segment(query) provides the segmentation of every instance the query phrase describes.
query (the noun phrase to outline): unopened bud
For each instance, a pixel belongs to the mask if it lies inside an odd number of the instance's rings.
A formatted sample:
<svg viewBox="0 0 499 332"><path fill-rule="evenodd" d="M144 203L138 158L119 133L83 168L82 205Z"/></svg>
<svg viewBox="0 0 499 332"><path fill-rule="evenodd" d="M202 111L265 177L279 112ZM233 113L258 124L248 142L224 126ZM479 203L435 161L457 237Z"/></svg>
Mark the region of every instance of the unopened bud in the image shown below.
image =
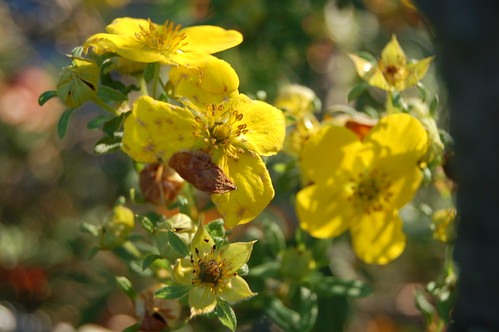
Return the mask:
<svg viewBox="0 0 499 332"><path fill-rule="evenodd" d="M101 230L100 239L100 244L102 249L112 249L117 247L126 242L129 234L131 233L135 226L135 222L134 213L129 209L121 205L114 206L114 208L112 217L104 224Z"/></svg>
<svg viewBox="0 0 499 332"><path fill-rule="evenodd" d="M57 94L67 107L74 108L78 107L85 102L92 99L96 95L99 81L99 68L93 61L73 58L73 65L66 67L61 75L57 85Z"/></svg>

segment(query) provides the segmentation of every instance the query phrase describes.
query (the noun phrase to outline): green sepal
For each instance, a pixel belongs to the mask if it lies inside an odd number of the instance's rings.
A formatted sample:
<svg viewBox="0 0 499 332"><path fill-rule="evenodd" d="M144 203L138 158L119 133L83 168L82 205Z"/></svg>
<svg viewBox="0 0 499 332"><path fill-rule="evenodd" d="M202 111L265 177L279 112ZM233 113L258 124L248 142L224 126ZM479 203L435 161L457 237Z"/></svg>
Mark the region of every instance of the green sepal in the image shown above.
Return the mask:
<svg viewBox="0 0 499 332"><path fill-rule="evenodd" d="M376 65L378 61L374 55L368 52L362 51L355 53L356 55L365 60L371 63Z"/></svg>

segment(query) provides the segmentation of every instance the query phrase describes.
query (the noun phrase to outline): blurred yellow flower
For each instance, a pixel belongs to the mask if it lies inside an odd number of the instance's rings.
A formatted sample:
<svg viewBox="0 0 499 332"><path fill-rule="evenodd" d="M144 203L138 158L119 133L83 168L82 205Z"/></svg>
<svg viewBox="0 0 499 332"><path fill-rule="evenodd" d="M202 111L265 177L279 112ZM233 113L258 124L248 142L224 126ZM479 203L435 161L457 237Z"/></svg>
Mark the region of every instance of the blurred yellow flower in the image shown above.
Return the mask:
<svg viewBox="0 0 499 332"><path fill-rule="evenodd" d="M220 27L207 25L189 27L181 29L181 25L176 25L172 22L167 21L162 25L155 24L149 20L130 18L126 17L116 19L106 27L107 33L99 33L88 38L83 47L87 52L92 46L94 53L101 54L108 52L116 52L123 58L137 62L151 63L156 62L189 66L195 66L199 61L203 62L213 54L236 46L241 43L243 39L241 34L234 30L226 30Z"/></svg>
<svg viewBox="0 0 499 332"><path fill-rule="evenodd" d="M191 316L207 313L215 309L218 299L231 303L238 302L256 295L250 289L246 281L236 273L249 259L255 241L247 242L238 242L230 244L217 248L212 238L202 225L198 230L191 244L191 253L190 258L186 258L178 259L175 265L173 273L173 280L180 285L192 286L188 293L188 298L191 309Z"/></svg>
<svg viewBox="0 0 499 332"><path fill-rule="evenodd" d="M377 63L373 63L355 54L349 54L355 65L357 72L361 78L368 82L372 86L380 88L387 91L400 91L415 85L423 78L426 73L430 63L434 57L428 57L418 61L413 62L408 60L404 52L400 46L395 36L392 36L391 41L386 45L381 54L381 58Z"/></svg>
<svg viewBox="0 0 499 332"><path fill-rule="evenodd" d="M198 162L209 171L217 166L231 182L229 188L223 191L208 191L217 209L223 217L227 227L231 228L237 225L251 221L268 205L275 194L268 171L260 155L267 156L276 154L282 146L285 134L284 117L281 111L266 103L252 100L245 96L236 92L231 95L229 100L215 105L207 105L205 109L198 108L196 103L190 102L190 109L158 101L146 96L140 97L134 104L132 112L125 122L122 148L130 157L140 162L151 163L158 160L169 161L173 155L182 152L186 158L184 168L196 172L202 171L193 167L193 162ZM193 175L209 182L215 179L204 179L201 172ZM207 156L211 160L205 161L203 156ZM176 163L182 158L176 158Z"/></svg>
<svg viewBox="0 0 499 332"><path fill-rule="evenodd" d="M445 243L452 242L455 238L454 221L456 217L457 213L456 209L453 207L444 209L438 210L433 213L432 220L431 228L433 232L433 237L438 240Z"/></svg>
<svg viewBox="0 0 499 332"><path fill-rule="evenodd" d="M301 154L301 167L303 176L313 183L297 193L297 211L301 227L313 236L320 238L329 238L338 236L349 229L354 249L358 257L368 263L385 264L396 258L403 252L405 245L405 236L402 231L402 223L397 211L412 199L422 179L418 163L425 153L427 145L427 134L419 121L407 114L393 114L382 119L370 131L362 142L352 131L346 128L333 126L323 128L306 143Z"/></svg>

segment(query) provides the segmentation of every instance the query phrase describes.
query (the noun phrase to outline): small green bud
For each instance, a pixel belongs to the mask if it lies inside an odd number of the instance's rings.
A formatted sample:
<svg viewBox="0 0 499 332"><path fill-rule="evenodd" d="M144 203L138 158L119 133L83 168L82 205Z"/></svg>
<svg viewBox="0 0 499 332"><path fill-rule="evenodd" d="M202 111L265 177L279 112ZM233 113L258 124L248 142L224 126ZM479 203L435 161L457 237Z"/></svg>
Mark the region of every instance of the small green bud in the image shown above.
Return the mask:
<svg viewBox="0 0 499 332"><path fill-rule="evenodd" d="M169 243L168 232L170 231L179 237L186 246L190 246L197 229L196 223L188 216L182 213L178 213L165 221L159 224L156 232L154 235L160 255L165 258L170 260L174 260L177 258L181 258L177 252L172 247Z"/></svg>
<svg viewBox="0 0 499 332"><path fill-rule="evenodd" d="M78 107L85 102L91 99L96 95L99 81L99 68L93 61L89 60L73 58L73 65L66 67L61 75L57 85L57 95L68 107L73 108Z"/></svg>
<svg viewBox="0 0 499 332"><path fill-rule="evenodd" d="M305 249L297 248L288 248L284 253L282 259L281 274L286 277L296 281L299 281L315 269L316 263L313 258L311 252Z"/></svg>
<svg viewBox="0 0 499 332"><path fill-rule="evenodd" d="M112 217L104 224L101 230L100 239L100 244L102 249L112 249L117 247L123 244L127 239L129 234L131 233L135 226L135 222L134 213L129 209L121 205L114 206L114 208Z"/></svg>

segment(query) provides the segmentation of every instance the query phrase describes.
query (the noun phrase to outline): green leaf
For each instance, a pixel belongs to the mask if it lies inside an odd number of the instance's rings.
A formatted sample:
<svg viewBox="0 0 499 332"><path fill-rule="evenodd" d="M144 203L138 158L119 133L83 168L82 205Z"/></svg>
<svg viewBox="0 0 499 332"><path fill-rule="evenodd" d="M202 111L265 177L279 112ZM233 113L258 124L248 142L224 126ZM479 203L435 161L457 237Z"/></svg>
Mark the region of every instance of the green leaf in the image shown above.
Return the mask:
<svg viewBox="0 0 499 332"><path fill-rule="evenodd" d="M365 60L370 62L374 64L377 64L378 61L375 56L368 52L362 51L361 52L357 52L356 55Z"/></svg>
<svg viewBox="0 0 499 332"><path fill-rule="evenodd" d="M39 96L38 101L39 105L42 106L49 100L57 96L57 91L46 91Z"/></svg>
<svg viewBox="0 0 499 332"><path fill-rule="evenodd" d="M176 299L186 295L191 288L191 286L181 285L169 285L171 286L166 286L159 289L155 292L154 296L158 298L165 299Z"/></svg>
<svg viewBox="0 0 499 332"><path fill-rule="evenodd" d="M309 289L304 287L300 287L300 300L299 304L300 322L300 331L306 332L312 330L316 322L319 310L318 301L318 296L313 292Z"/></svg>
<svg viewBox="0 0 499 332"><path fill-rule="evenodd" d="M173 232L172 231L168 231L168 240L172 248L182 257L188 256L190 252L188 248L184 242Z"/></svg>
<svg viewBox="0 0 499 332"><path fill-rule="evenodd" d="M372 291L370 286L359 280L345 280L330 276L319 278L310 283L309 287L314 291L319 294L323 296L330 296L334 295L347 297L352 298L358 298L368 296Z"/></svg>
<svg viewBox="0 0 499 332"><path fill-rule="evenodd" d="M421 94L421 99L423 103L425 103L427 98L427 90L423 83L420 81L419 81L416 86L420 92Z"/></svg>
<svg viewBox="0 0 499 332"><path fill-rule="evenodd" d="M262 278L262 279L267 278L276 277L280 269L280 263L276 261L269 261L253 267L250 269L249 274L251 277Z"/></svg>
<svg viewBox="0 0 499 332"><path fill-rule="evenodd" d="M106 136L104 137L103 137L97 141L94 147L94 152L98 154L104 154L116 151L120 149L121 145L121 138L111 138L107 136Z"/></svg>
<svg viewBox="0 0 499 332"><path fill-rule="evenodd" d="M116 136L116 133L120 128L124 120L128 114L128 112L124 113L123 113L116 117L114 117L104 123L103 127L103 131L109 136L113 138Z"/></svg>
<svg viewBox="0 0 499 332"><path fill-rule="evenodd" d="M67 109L61 116L58 123L58 134L60 139L64 138L67 128L69 121L74 111L74 109Z"/></svg>
<svg viewBox="0 0 499 332"><path fill-rule="evenodd" d="M88 254L88 258L91 259L102 249L99 247L94 247L91 249L90 250Z"/></svg>
<svg viewBox="0 0 499 332"><path fill-rule="evenodd" d="M109 120L111 116L107 115L100 115L98 116L87 124L87 129L92 130L98 129L101 125L103 123Z"/></svg>
<svg viewBox="0 0 499 332"><path fill-rule="evenodd" d="M266 222L264 229L264 237L268 244L269 248L275 256L279 255L283 251L286 249L286 243L284 235L279 225L274 222Z"/></svg>
<svg viewBox="0 0 499 332"><path fill-rule="evenodd" d="M360 96L369 86L368 82L364 81L354 86L348 93L347 98L348 102L350 102Z"/></svg>
<svg viewBox="0 0 499 332"><path fill-rule="evenodd" d="M157 63L148 63L145 68L144 71L144 80L148 83L153 79L156 71L156 66L160 65Z"/></svg>
<svg viewBox="0 0 499 332"><path fill-rule="evenodd" d="M146 231L152 234L156 231L155 227L153 223L148 217L140 215L136 215L135 218L136 221L139 222Z"/></svg>
<svg viewBox="0 0 499 332"><path fill-rule="evenodd" d="M104 85L103 85L99 87L97 95L102 99L104 100L113 101L124 101L128 99L127 95L123 94L123 93L108 86Z"/></svg>
<svg viewBox="0 0 499 332"><path fill-rule="evenodd" d="M71 57L81 58L83 53L84 48L81 46L77 46L79 47L75 47L70 53Z"/></svg>
<svg viewBox="0 0 499 332"><path fill-rule="evenodd" d="M422 313L428 326L433 322L435 313L435 309L432 304L429 303L424 294L424 292L419 289L415 289L414 295L415 303L416 306Z"/></svg>
<svg viewBox="0 0 499 332"><path fill-rule="evenodd" d="M100 227L96 225L84 222L80 225L80 230L84 232L86 232L93 235L94 236L98 236Z"/></svg>
<svg viewBox="0 0 499 332"><path fill-rule="evenodd" d="M153 262L162 257L156 254L152 254L148 256L144 259L142 266L142 270L144 270L148 268Z"/></svg>
<svg viewBox="0 0 499 332"><path fill-rule="evenodd" d="M225 237L225 231L223 219L216 219L207 224L205 227L207 231L213 239L214 238L216 237L223 238Z"/></svg>
<svg viewBox="0 0 499 332"><path fill-rule="evenodd" d="M300 324L300 315L295 311L286 307L278 298L272 298L266 311L268 315L275 323L281 327L286 331L291 332L298 332Z"/></svg>
<svg viewBox="0 0 499 332"><path fill-rule="evenodd" d="M238 271L237 270L237 275L242 276L240 277L247 276L249 273L249 268L246 262L245 265L244 263Z"/></svg>
<svg viewBox="0 0 499 332"><path fill-rule="evenodd" d="M227 302L219 300L218 302L215 310L219 320L224 326L228 327L231 331L235 331L237 324L237 318L233 310L229 304Z"/></svg>
<svg viewBox="0 0 499 332"><path fill-rule="evenodd" d="M119 288L133 301L136 299L137 295L134 289L133 288L131 283L126 277L122 276L116 276L116 281Z"/></svg>

